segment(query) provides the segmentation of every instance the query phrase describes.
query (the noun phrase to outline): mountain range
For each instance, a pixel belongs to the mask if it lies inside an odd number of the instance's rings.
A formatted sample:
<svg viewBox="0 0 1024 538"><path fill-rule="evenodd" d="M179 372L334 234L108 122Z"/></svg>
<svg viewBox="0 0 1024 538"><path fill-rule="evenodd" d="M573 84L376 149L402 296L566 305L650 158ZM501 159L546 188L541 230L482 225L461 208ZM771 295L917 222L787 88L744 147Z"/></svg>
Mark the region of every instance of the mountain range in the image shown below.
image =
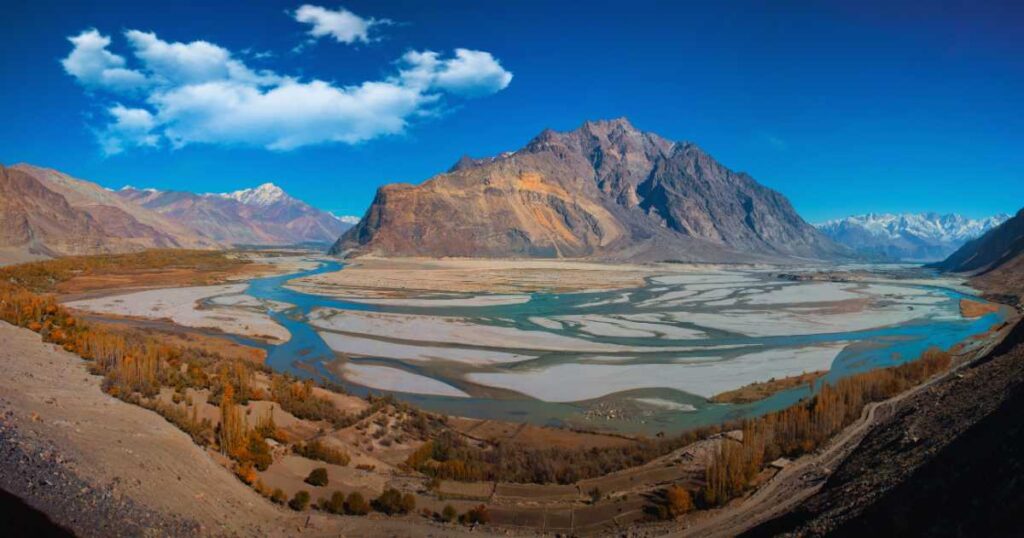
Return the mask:
<svg viewBox="0 0 1024 538"><path fill-rule="evenodd" d="M340 218L319 210L291 197L272 184L225 194L200 195L184 192L164 192L151 189L124 189L116 192L54 170L26 164L0 167L0 263L13 263L57 256L125 252L153 248L215 248L242 244L281 245L308 242L331 243L350 225Z"/></svg>
<svg viewBox="0 0 1024 538"><path fill-rule="evenodd" d="M825 259L847 256L848 252L802 219L783 195L763 186L748 175L728 169L693 143L672 141L634 128L627 119L588 121L572 132L543 131L520 150L482 159L463 157L449 170L419 185L393 184L382 186L362 220L339 239L330 252L350 254L499 257L520 256L551 257L585 257L605 259L741 262L802 258Z"/></svg>
<svg viewBox="0 0 1024 538"><path fill-rule="evenodd" d="M352 226L340 218L292 197L272 183L266 183L256 188L221 194L198 194L182 191L164 191L127 187L116 192L120 197L175 221L185 223L200 235L220 243L235 245L284 245L308 242L329 244L335 241L341 233Z"/></svg>
<svg viewBox="0 0 1024 538"><path fill-rule="evenodd" d="M869 258L894 261L932 261L944 259L969 240L978 237L1008 219L1009 215L1001 214L982 219L970 219L954 213L942 215L930 213L884 214L871 213L827 221L815 226L833 240Z"/></svg>

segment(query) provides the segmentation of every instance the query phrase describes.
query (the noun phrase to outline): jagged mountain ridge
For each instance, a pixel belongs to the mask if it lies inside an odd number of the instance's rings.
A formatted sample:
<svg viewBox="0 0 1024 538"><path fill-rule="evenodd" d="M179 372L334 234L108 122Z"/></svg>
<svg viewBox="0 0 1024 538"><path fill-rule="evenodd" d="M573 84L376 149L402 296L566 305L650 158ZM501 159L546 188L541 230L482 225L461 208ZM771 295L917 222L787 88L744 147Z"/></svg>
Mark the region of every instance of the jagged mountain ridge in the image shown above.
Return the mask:
<svg viewBox="0 0 1024 538"><path fill-rule="evenodd" d="M1002 214L982 219L970 219L954 213L942 215L936 213L884 214L868 213L820 223L815 226L833 240L871 258L890 260L919 261L932 261L944 259L969 240L979 236L1008 219L1008 215Z"/></svg>
<svg viewBox="0 0 1024 538"><path fill-rule="evenodd" d="M376 253L381 255L590 257L608 259L645 259L696 261L749 261L799 257L824 259L849 253L800 218L784 196L755 182L749 175L730 171L693 143L669 141L655 134L639 131L623 118L588 122L572 132L545 130L520 150L484 159L461 158L450 170L419 185L393 184L381 187L365 216L332 247L332 253Z"/></svg>
<svg viewBox="0 0 1024 538"><path fill-rule="evenodd" d="M188 226L203 236L224 244L284 245L310 242L330 243L351 226L337 217L290 196L273 183L265 183L259 187L221 194L198 194L182 191L165 191L127 187L117 192L120 196L146 208L157 212L174 221Z"/></svg>

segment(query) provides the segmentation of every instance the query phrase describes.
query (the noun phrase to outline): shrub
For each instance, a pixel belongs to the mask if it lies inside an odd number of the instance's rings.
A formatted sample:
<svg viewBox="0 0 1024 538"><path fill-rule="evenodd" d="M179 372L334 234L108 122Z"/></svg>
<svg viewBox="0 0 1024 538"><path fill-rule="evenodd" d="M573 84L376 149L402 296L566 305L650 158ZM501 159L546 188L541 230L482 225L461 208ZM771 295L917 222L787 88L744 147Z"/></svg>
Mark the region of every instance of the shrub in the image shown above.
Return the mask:
<svg viewBox="0 0 1024 538"><path fill-rule="evenodd" d="M326 468L314 468L309 474L304 481L311 485L319 487L326 486L329 482Z"/></svg>
<svg viewBox="0 0 1024 538"><path fill-rule="evenodd" d="M345 513L352 515L365 515L370 511L370 507L362 495L358 492L351 492L345 501Z"/></svg>
<svg viewBox="0 0 1024 538"><path fill-rule="evenodd" d="M460 519L463 523L471 525L480 524L487 524L490 520L490 516L487 508L485 505L481 504L467 511Z"/></svg>
<svg viewBox="0 0 1024 538"><path fill-rule="evenodd" d="M373 501L373 508L378 511L389 515L406 513L415 508L415 498L410 494L402 495L397 489L389 488Z"/></svg>
<svg viewBox="0 0 1024 538"><path fill-rule="evenodd" d="M452 505L448 504L444 506L444 507L441 513L441 519L447 522L451 522L455 520L457 515L456 510Z"/></svg>
<svg viewBox="0 0 1024 538"><path fill-rule="evenodd" d="M311 498L309 493L303 490L304 491L298 491L288 503L290 508L297 511L303 511L308 507Z"/></svg>
<svg viewBox="0 0 1024 538"><path fill-rule="evenodd" d="M332 495L330 499L326 504L326 510L331 513L336 514L345 514L345 495L340 491L335 491Z"/></svg>
<svg viewBox="0 0 1024 538"><path fill-rule="evenodd" d="M411 493L406 493L401 497L400 506L403 513L409 513L414 511L416 506L416 501L415 496Z"/></svg>
<svg viewBox="0 0 1024 538"><path fill-rule="evenodd" d="M277 504L284 505L287 499L287 498L283 490L279 488L276 488L271 495L271 501Z"/></svg>

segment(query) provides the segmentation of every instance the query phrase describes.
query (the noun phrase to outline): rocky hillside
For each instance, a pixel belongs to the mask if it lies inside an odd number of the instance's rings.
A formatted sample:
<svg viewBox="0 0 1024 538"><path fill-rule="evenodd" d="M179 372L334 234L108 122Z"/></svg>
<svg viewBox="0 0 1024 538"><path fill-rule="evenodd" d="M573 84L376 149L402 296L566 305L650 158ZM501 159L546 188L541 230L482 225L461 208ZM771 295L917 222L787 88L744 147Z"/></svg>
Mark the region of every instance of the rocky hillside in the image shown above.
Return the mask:
<svg viewBox="0 0 1024 538"><path fill-rule="evenodd" d="M221 243L239 245L280 245L304 243L331 243L350 226L338 218L292 197L275 185L267 183L256 188L221 194L197 194L189 192L126 188L117 192L122 198L158 213L168 219L194 230L202 236Z"/></svg>
<svg viewBox="0 0 1024 538"><path fill-rule="evenodd" d="M0 167L0 264L63 255L123 252L151 248L207 248L216 244L148 210L126 202L96 184L73 178L54 170L20 164L10 167Z"/></svg>
<svg viewBox="0 0 1024 538"><path fill-rule="evenodd" d="M828 221L815 226L833 240L869 258L894 261L932 261L944 259L968 241L981 235L1008 219L1009 215L998 215L983 219L970 219L957 214L918 213L914 214L864 214Z"/></svg>
<svg viewBox="0 0 1024 538"><path fill-rule="evenodd" d="M1024 296L1024 208L1016 215L980 237L967 243L945 260L932 266L943 271L965 273L973 276L972 281L974 285L991 293L1000 293L1020 297Z"/></svg>
<svg viewBox="0 0 1024 538"><path fill-rule="evenodd" d="M746 537L775 536L1019 536L1024 496L1024 427L1019 414L1024 402L1024 325L1017 324L999 345L977 361L900 402L882 423L876 425L819 489L796 508L741 535Z"/></svg>
<svg viewBox="0 0 1024 538"><path fill-rule="evenodd" d="M702 261L748 261L797 257L830 258L847 252L800 218L784 196L757 183L748 175L731 171L694 144L672 141L636 129L625 119L589 122L571 132L544 131L520 150L484 159L463 158L447 172L418 185L394 184L381 187L363 219L335 243L332 253L375 253L383 255L580 257Z"/></svg>

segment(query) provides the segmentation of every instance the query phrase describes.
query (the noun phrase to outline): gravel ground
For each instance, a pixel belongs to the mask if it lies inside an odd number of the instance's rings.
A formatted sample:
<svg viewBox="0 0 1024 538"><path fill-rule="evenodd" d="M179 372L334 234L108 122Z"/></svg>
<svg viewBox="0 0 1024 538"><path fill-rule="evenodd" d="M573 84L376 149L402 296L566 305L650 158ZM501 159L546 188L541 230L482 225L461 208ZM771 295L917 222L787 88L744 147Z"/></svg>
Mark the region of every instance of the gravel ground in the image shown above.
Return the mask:
<svg viewBox="0 0 1024 538"><path fill-rule="evenodd" d="M196 522L157 513L139 506L131 500L117 494L113 485L102 487L91 486L70 469L60 450L48 442L20 432L16 415L10 408L10 401L0 398L0 488L26 501L32 507L48 515L53 524L72 529L79 536L113 537L122 536L195 536L200 529ZM59 528L46 528L44 523L37 523L32 530L34 535L40 532L53 536L60 535ZM21 517L17 514L9 515L13 518Z"/></svg>

